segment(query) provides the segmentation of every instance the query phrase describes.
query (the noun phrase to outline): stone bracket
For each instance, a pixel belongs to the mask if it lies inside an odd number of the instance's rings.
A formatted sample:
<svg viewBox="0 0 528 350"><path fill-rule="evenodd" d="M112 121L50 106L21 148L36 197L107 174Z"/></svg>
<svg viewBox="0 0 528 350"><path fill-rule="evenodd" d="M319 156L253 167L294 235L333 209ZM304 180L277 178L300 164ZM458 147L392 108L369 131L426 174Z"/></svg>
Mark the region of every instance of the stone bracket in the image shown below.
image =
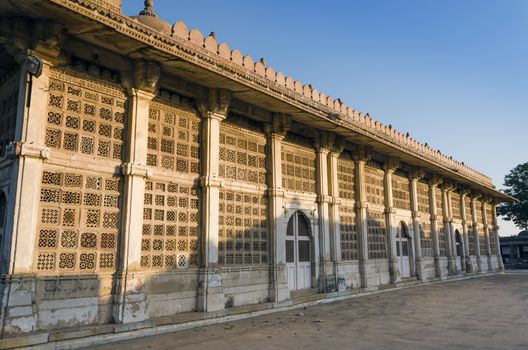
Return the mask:
<svg viewBox="0 0 528 350"><path fill-rule="evenodd" d="M201 177L200 178L200 184L202 187L206 187L210 188L212 187L219 188L223 188L224 186L224 180L214 177L207 176L203 176Z"/></svg>
<svg viewBox="0 0 528 350"><path fill-rule="evenodd" d="M395 208L391 207L387 207L385 210L385 214L396 214L396 212Z"/></svg>
<svg viewBox="0 0 528 350"><path fill-rule="evenodd" d="M332 197L327 195L318 195L317 198L317 203L332 203Z"/></svg>
<svg viewBox="0 0 528 350"><path fill-rule="evenodd" d="M21 142L15 142L7 145L7 153L9 157L24 157L38 159L49 159L51 154L50 148L45 146L31 143Z"/></svg>
<svg viewBox="0 0 528 350"><path fill-rule="evenodd" d="M121 167L122 173L123 175L128 176L139 176L148 178L152 178L153 174L152 169L144 165L136 163L124 163Z"/></svg>
<svg viewBox="0 0 528 350"><path fill-rule="evenodd" d="M358 209L368 209L368 202L366 201L358 201L355 203L355 207Z"/></svg>

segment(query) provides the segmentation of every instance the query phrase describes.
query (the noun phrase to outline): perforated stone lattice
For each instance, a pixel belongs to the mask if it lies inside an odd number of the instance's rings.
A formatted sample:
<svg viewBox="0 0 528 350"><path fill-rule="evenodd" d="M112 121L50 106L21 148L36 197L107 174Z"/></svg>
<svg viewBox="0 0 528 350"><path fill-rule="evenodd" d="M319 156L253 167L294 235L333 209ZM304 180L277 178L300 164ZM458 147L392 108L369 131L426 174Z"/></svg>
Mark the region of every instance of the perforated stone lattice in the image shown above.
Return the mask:
<svg viewBox="0 0 528 350"><path fill-rule="evenodd" d="M198 229L199 213L198 191L194 186L158 181L147 181L145 185L144 206L144 218L141 251L141 266L145 268L158 269L170 269L194 267L199 267L199 255L200 250Z"/></svg>
<svg viewBox="0 0 528 350"><path fill-rule="evenodd" d="M220 161L219 170L219 176L226 179L235 181L248 183L262 186L266 186L266 174L265 151L266 140L263 134L242 130L228 124L222 124L220 132L220 142L219 157Z"/></svg>
<svg viewBox="0 0 528 350"><path fill-rule="evenodd" d="M45 142L47 146L53 149L85 155L117 160L121 160L123 155L123 145L125 141L126 95L118 88L99 83L86 76L82 79L52 69L49 87L50 91L48 102L47 122Z"/></svg>
<svg viewBox="0 0 528 350"><path fill-rule="evenodd" d="M299 192L315 193L315 152L294 147L284 143L282 149L281 157L282 165L282 187L290 191Z"/></svg>
<svg viewBox="0 0 528 350"><path fill-rule="evenodd" d="M394 207L407 210L410 210L410 188L409 179L404 177L393 174L392 177L392 181L393 203Z"/></svg>
<svg viewBox="0 0 528 350"><path fill-rule="evenodd" d="M475 240L476 238L474 229L472 227L468 226L468 244L469 254L472 255L476 255L476 251Z"/></svg>
<svg viewBox="0 0 528 350"><path fill-rule="evenodd" d="M199 171L199 125L200 121L196 113L186 106L180 106L172 102L157 99L150 104L149 115L149 128L148 144L147 165L160 168L165 170L198 175Z"/></svg>
<svg viewBox="0 0 528 350"><path fill-rule="evenodd" d="M441 222L443 219L443 205L442 192L440 189L436 188L434 189L435 193L435 199L436 203L437 215L438 218Z"/></svg>
<svg viewBox="0 0 528 350"><path fill-rule="evenodd" d="M429 193L429 186L426 184L418 181L417 186L417 190L418 210L419 212L425 214L429 215L430 214Z"/></svg>
<svg viewBox="0 0 528 350"><path fill-rule="evenodd" d="M366 197L368 202L380 206L384 206L384 198L385 194L384 183L384 174L382 170L376 169L369 166L365 166Z"/></svg>
<svg viewBox="0 0 528 350"><path fill-rule="evenodd" d="M36 244L35 264L37 272L42 273L57 272L93 273L95 271L114 269L119 229L120 178L108 175L104 176L83 174L50 169L45 169L42 176L39 215L38 238Z"/></svg>
<svg viewBox="0 0 528 350"><path fill-rule="evenodd" d="M338 181L339 197L343 200L355 200L355 166L353 161L347 159L339 158L337 163L337 173Z"/></svg>
<svg viewBox="0 0 528 350"><path fill-rule="evenodd" d="M339 207L340 221L341 247L341 254L342 260L346 260L349 261L358 259L359 246L358 243L358 234L357 230L355 210L353 206L346 206L342 205Z"/></svg>
<svg viewBox="0 0 528 350"><path fill-rule="evenodd" d="M269 249L268 242L269 240L267 218L267 201L264 193L255 194L220 190L220 197L219 220L219 241L218 246L219 260L219 264L226 265L256 265L268 263Z"/></svg>
<svg viewBox="0 0 528 350"><path fill-rule="evenodd" d="M383 259L387 258L386 230L386 226L384 213L371 211L368 211L367 219L368 235L367 233L368 241L368 251L370 259Z"/></svg>
<svg viewBox="0 0 528 350"><path fill-rule="evenodd" d="M461 219L461 208L460 204L461 198L459 193L453 192L451 195L451 209L453 218L457 219Z"/></svg>
<svg viewBox="0 0 528 350"><path fill-rule="evenodd" d="M433 257L434 255L433 247L433 243L431 235L431 226L430 222L427 218L423 218L425 219L422 219L419 225L420 225L420 240L421 244L422 256L427 257Z"/></svg>
<svg viewBox="0 0 528 350"><path fill-rule="evenodd" d="M446 236L446 229L443 223L444 222L439 222L438 225L438 232L437 232L439 247L439 255L443 257L447 256L446 247L447 247Z"/></svg>

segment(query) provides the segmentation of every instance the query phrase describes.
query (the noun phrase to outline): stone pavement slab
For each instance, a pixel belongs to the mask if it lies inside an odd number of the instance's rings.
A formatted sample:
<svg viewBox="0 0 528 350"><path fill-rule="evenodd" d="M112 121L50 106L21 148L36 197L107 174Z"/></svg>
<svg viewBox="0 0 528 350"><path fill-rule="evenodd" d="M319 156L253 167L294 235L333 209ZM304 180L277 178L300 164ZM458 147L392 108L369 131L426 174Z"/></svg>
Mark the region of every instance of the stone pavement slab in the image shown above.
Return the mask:
<svg viewBox="0 0 528 350"><path fill-rule="evenodd" d="M204 349L226 350L241 349L401 349L528 349L528 272L519 272L460 281L456 281L402 289L300 309L275 313L244 320L98 346L91 349L100 350L123 349L129 350L144 349L179 349L183 350Z"/></svg>

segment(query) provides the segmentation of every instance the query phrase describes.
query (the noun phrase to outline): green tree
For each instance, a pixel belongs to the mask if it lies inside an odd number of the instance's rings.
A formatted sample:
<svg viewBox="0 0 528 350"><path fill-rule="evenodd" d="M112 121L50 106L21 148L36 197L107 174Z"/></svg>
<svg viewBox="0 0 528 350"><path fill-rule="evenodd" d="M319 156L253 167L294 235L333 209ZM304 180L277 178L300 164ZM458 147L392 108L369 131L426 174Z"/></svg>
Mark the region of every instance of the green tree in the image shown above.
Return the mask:
<svg viewBox="0 0 528 350"><path fill-rule="evenodd" d="M506 188L503 192L519 200L518 202L506 202L497 207L497 213L505 219L503 220L513 221L515 225L523 229L528 229L528 162L526 163L518 165L505 176L505 181L504 185Z"/></svg>

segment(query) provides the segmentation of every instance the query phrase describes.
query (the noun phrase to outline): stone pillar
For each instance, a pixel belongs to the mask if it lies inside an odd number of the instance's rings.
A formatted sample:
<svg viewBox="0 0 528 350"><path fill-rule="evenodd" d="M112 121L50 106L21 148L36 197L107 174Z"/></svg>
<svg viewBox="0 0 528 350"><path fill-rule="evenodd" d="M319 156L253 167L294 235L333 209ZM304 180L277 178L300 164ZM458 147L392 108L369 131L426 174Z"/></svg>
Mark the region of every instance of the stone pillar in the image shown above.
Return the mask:
<svg viewBox="0 0 528 350"><path fill-rule="evenodd" d="M430 204L431 224L431 233L433 241L434 262L435 268L435 274L437 278L442 278L442 270L440 264L440 254L438 232L438 222L436 200L436 194L435 189L437 185L441 184L442 180L434 176L429 183L429 200Z"/></svg>
<svg viewBox="0 0 528 350"><path fill-rule="evenodd" d="M479 241L480 239L478 231L478 226L476 212L476 200L479 196L473 193L471 197L471 206L473 222L473 230L475 242L475 250L478 269L478 272L481 273L482 271L482 264L480 247L480 243Z"/></svg>
<svg viewBox="0 0 528 350"><path fill-rule="evenodd" d="M367 205L366 184L365 165L370 157L368 149L362 147L354 154L355 166L355 182L356 180L355 193L356 196L355 200L356 214L358 231L359 255L359 267L361 283L362 288L368 288L368 272L369 258L367 212L368 207Z"/></svg>
<svg viewBox="0 0 528 350"><path fill-rule="evenodd" d="M446 253L448 260L448 270L450 275L455 275L456 266L453 251L452 219L451 218L449 196L450 186L446 183L444 183L441 188L442 197L443 215L443 219L446 241Z"/></svg>
<svg viewBox="0 0 528 350"><path fill-rule="evenodd" d="M283 221L284 217L284 208L283 204L284 190L282 186L282 165L281 154L282 142L289 127L290 118L282 114L274 114L272 123L267 125L268 145L267 151L268 181L268 194L271 250L270 255L270 299L272 302L279 303L290 299L290 293L288 287L286 273L285 230Z"/></svg>
<svg viewBox="0 0 528 350"><path fill-rule="evenodd" d="M7 147L6 156L13 158L12 173L8 203L13 203L9 211L13 217L7 219L12 230L9 238L7 234L4 241L8 246L4 248L8 252L7 265L1 269L6 272L5 278L0 282L1 294L0 305L1 331L0 337L10 334L34 331L37 327L36 306L33 301L36 291L33 265L39 217L40 189L44 161L50 158L50 149L45 146L45 141L50 70L54 66L61 63L59 45L62 38L62 26L50 23L44 28L40 22L31 23L36 31L32 32L27 22L21 19L1 19L0 34L5 40L5 49L21 67L19 85L15 142ZM31 57L39 59L41 64L41 74L32 75L28 74L26 63L30 52Z"/></svg>
<svg viewBox="0 0 528 350"><path fill-rule="evenodd" d="M339 274L339 264L341 260L341 247L340 224L340 218L339 211L340 201L338 181L338 159L342 149L334 149L330 153L328 159L328 164L329 174L328 179L329 195L331 199L329 211L330 211L330 235L331 259L334 264L334 274L337 278Z"/></svg>
<svg viewBox="0 0 528 350"><path fill-rule="evenodd" d="M499 272L500 271L504 271L504 266L501 249L500 244L499 230L499 226L497 224L496 203L492 201L491 206L492 204L491 210L492 208L492 233L495 237L496 251L497 252L496 257L498 261Z"/></svg>
<svg viewBox="0 0 528 350"><path fill-rule="evenodd" d="M328 193L328 161L329 149L325 148L326 144L325 140L319 140L320 144L316 148L316 188L318 209L319 231L320 270L319 291L324 292L333 291L331 287L335 285L335 277L333 274L333 265L331 260L330 237L330 228L329 205L331 198ZM322 134L320 138L326 138L326 134Z"/></svg>
<svg viewBox="0 0 528 350"><path fill-rule="evenodd" d="M486 198L484 201L483 199L482 208L483 228L485 236L486 250L487 259L488 265L488 271L492 271L492 260L491 255L490 236L490 225L488 225L488 220L486 212L486 206L491 204L488 203L489 200Z"/></svg>
<svg viewBox="0 0 528 350"><path fill-rule="evenodd" d="M398 162L393 159L388 159L385 164L384 168L385 174L384 178L385 200L385 217L386 223L389 259L389 263L390 281L392 285L402 280L400 274L398 267L398 259L396 255L396 242L397 228L394 217L395 211L393 204L392 181L392 175L398 166Z"/></svg>
<svg viewBox="0 0 528 350"><path fill-rule="evenodd" d="M212 89L208 91L206 96L197 101L197 108L202 118L201 127L201 174L200 178L201 192L201 263L199 275L199 282L197 300L197 311L211 312L225 309L225 296L223 292L221 275L218 266L218 242L219 220L219 188L223 185L219 175L220 124L226 118L231 96L228 91Z"/></svg>
<svg viewBox="0 0 528 350"><path fill-rule="evenodd" d="M410 181L410 196L412 216L413 228L414 255L415 259L415 270L418 279L423 280L423 264L421 246L420 226L418 212L418 202L417 183L424 175L423 171L416 170L411 172Z"/></svg>
<svg viewBox="0 0 528 350"><path fill-rule="evenodd" d="M473 266L471 262L469 249L468 228L466 210L465 202L465 198L468 193L467 189L463 189L460 193L461 193L460 207L462 223L463 236L464 248L464 255L465 273L473 273Z"/></svg>
<svg viewBox="0 0 528 350"><path fill-rule="evenodd" d="M126 150L126 159L122 167L122 172L124 176L124 183L121 236L115 302L113 311L115 323L126 323L143 321L148 318L146 307L146 294L144 290L145 275L141 268L141 249L145 182L145 178L151 175L151 170L146 167L149 112L150 103L153 98L160 72L159 66L151 62L136 62L135 67L135 75L133 87L129 88L129 103L127 133L128 146Z"/></svg>

